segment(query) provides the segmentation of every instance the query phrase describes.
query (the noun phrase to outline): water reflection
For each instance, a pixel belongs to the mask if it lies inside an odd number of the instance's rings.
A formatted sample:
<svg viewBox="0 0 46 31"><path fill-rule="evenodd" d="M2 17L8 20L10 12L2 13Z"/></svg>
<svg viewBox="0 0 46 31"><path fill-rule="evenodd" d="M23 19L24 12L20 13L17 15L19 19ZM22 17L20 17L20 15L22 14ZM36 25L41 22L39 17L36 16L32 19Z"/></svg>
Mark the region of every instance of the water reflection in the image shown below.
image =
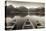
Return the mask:
<svg viewBox="0 0 46 31"><path fill-rule="evenodd" d="M24 17L19 16L15 16L14 19L16 19L16 22L19 27L21 27L21 24L22 26L27 19L28 19L33 22L33 25L35 23L36 25L36 21L40 21L42 25L43 24L44 25L45 18L44 20L45 17L43 15L42 17L33 15L32 16L28 15Z"/></svg>

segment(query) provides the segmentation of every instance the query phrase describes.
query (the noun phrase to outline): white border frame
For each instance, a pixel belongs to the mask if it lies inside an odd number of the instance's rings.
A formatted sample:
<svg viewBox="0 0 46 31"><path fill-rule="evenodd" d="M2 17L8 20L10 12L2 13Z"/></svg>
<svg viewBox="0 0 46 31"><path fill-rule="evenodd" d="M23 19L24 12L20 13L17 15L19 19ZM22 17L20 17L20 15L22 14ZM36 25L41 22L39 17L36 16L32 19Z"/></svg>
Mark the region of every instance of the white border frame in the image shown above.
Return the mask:
<svg viewBox="0 0 46 31"><path fill-rule="evenodd" d="M2 0L0 1L0 31L5 31L5 0ZM46 28L45 29L29 29L27 30L26 28L25 30L16 30L16 31L46 31ZM45 24L46 24L46 6L45 6ZM46 25L45 26L46 27ZM46 3L46 2L45 2ZM46 5L46 4L45 4ZM15 30L14 31L15 31Z"/></svg>

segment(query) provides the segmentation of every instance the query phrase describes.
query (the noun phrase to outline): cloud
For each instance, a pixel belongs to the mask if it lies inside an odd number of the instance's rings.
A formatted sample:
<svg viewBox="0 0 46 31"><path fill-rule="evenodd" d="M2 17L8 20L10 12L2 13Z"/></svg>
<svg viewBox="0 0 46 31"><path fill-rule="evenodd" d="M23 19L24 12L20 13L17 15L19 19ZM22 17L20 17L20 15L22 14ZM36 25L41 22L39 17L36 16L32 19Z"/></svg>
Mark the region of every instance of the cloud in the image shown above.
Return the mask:
<svg viewBox="0 0 46 31"><path fill-rule="evenodd" d="M38 3L28 2L24 2L12 1L8 1L7 4L7 6L12 5L16 8L16 7L23 6L27 7L28 8L33 8L44 7L44 3Z"/></svg>

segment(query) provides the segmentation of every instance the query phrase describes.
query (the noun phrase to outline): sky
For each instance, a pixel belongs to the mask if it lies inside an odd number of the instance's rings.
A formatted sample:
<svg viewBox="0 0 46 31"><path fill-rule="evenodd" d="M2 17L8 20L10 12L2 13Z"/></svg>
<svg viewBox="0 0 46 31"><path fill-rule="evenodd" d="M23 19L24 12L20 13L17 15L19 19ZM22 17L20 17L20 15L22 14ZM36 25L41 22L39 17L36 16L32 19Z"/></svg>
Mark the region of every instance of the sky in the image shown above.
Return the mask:
<svg viewBox="0 0 46 31"><path fill-rule="evenodd" d="M28 8L33 8L44 7L44 3L38 3L32 2L28 2L16 1L7 1L7 6L12 5L14 5L12 6L16 8L17 7L24 6Z"/></svg>
<svg viewBox="0 0 46 31"><path fill-rule="evenodd" d="M20 1L31 2L37 2L44 3L46 1L44 0L7 0L10 1Z"/></svg>

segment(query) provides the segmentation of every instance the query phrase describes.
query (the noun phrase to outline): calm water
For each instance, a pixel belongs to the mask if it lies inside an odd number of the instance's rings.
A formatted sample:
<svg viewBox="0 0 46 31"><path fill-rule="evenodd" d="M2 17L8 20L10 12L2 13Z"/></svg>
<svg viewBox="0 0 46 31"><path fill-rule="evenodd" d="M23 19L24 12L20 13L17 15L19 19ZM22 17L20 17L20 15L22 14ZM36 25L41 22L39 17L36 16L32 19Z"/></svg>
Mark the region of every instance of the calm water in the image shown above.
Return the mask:
<svg viewBox="0 0 46 31"><path fill-rule="evenodd" d="M40 21L43 25L44 24L45 18L44 16L34 16L36 15L30 16L28 15L24 17L16 16L13 18L16 19L16 22L18 26L19 26L23 25L26 20L27 22L27 19L29 19L31 23L32 21L33 25L35 23L36 25L36 21Z"/></svg>
<svg viewBox="0 0 46 31"><path fill-rule="evenodd" d="M28 15L24 17L19 16L15 16L12 18L11 19L12 21L10 21L11 24L13 21L13 20L16 20L16 23L18 27L24 26L22 25L26 22L24 21L28 21L26 20L29 19L30 23L31 21L34 26L36 23L36 21L40 21L40 23L44 25L45 19L45 17L44 16L40 16L32 15L33 16ZM9 21L6 22L8 23Z"/></svg>

